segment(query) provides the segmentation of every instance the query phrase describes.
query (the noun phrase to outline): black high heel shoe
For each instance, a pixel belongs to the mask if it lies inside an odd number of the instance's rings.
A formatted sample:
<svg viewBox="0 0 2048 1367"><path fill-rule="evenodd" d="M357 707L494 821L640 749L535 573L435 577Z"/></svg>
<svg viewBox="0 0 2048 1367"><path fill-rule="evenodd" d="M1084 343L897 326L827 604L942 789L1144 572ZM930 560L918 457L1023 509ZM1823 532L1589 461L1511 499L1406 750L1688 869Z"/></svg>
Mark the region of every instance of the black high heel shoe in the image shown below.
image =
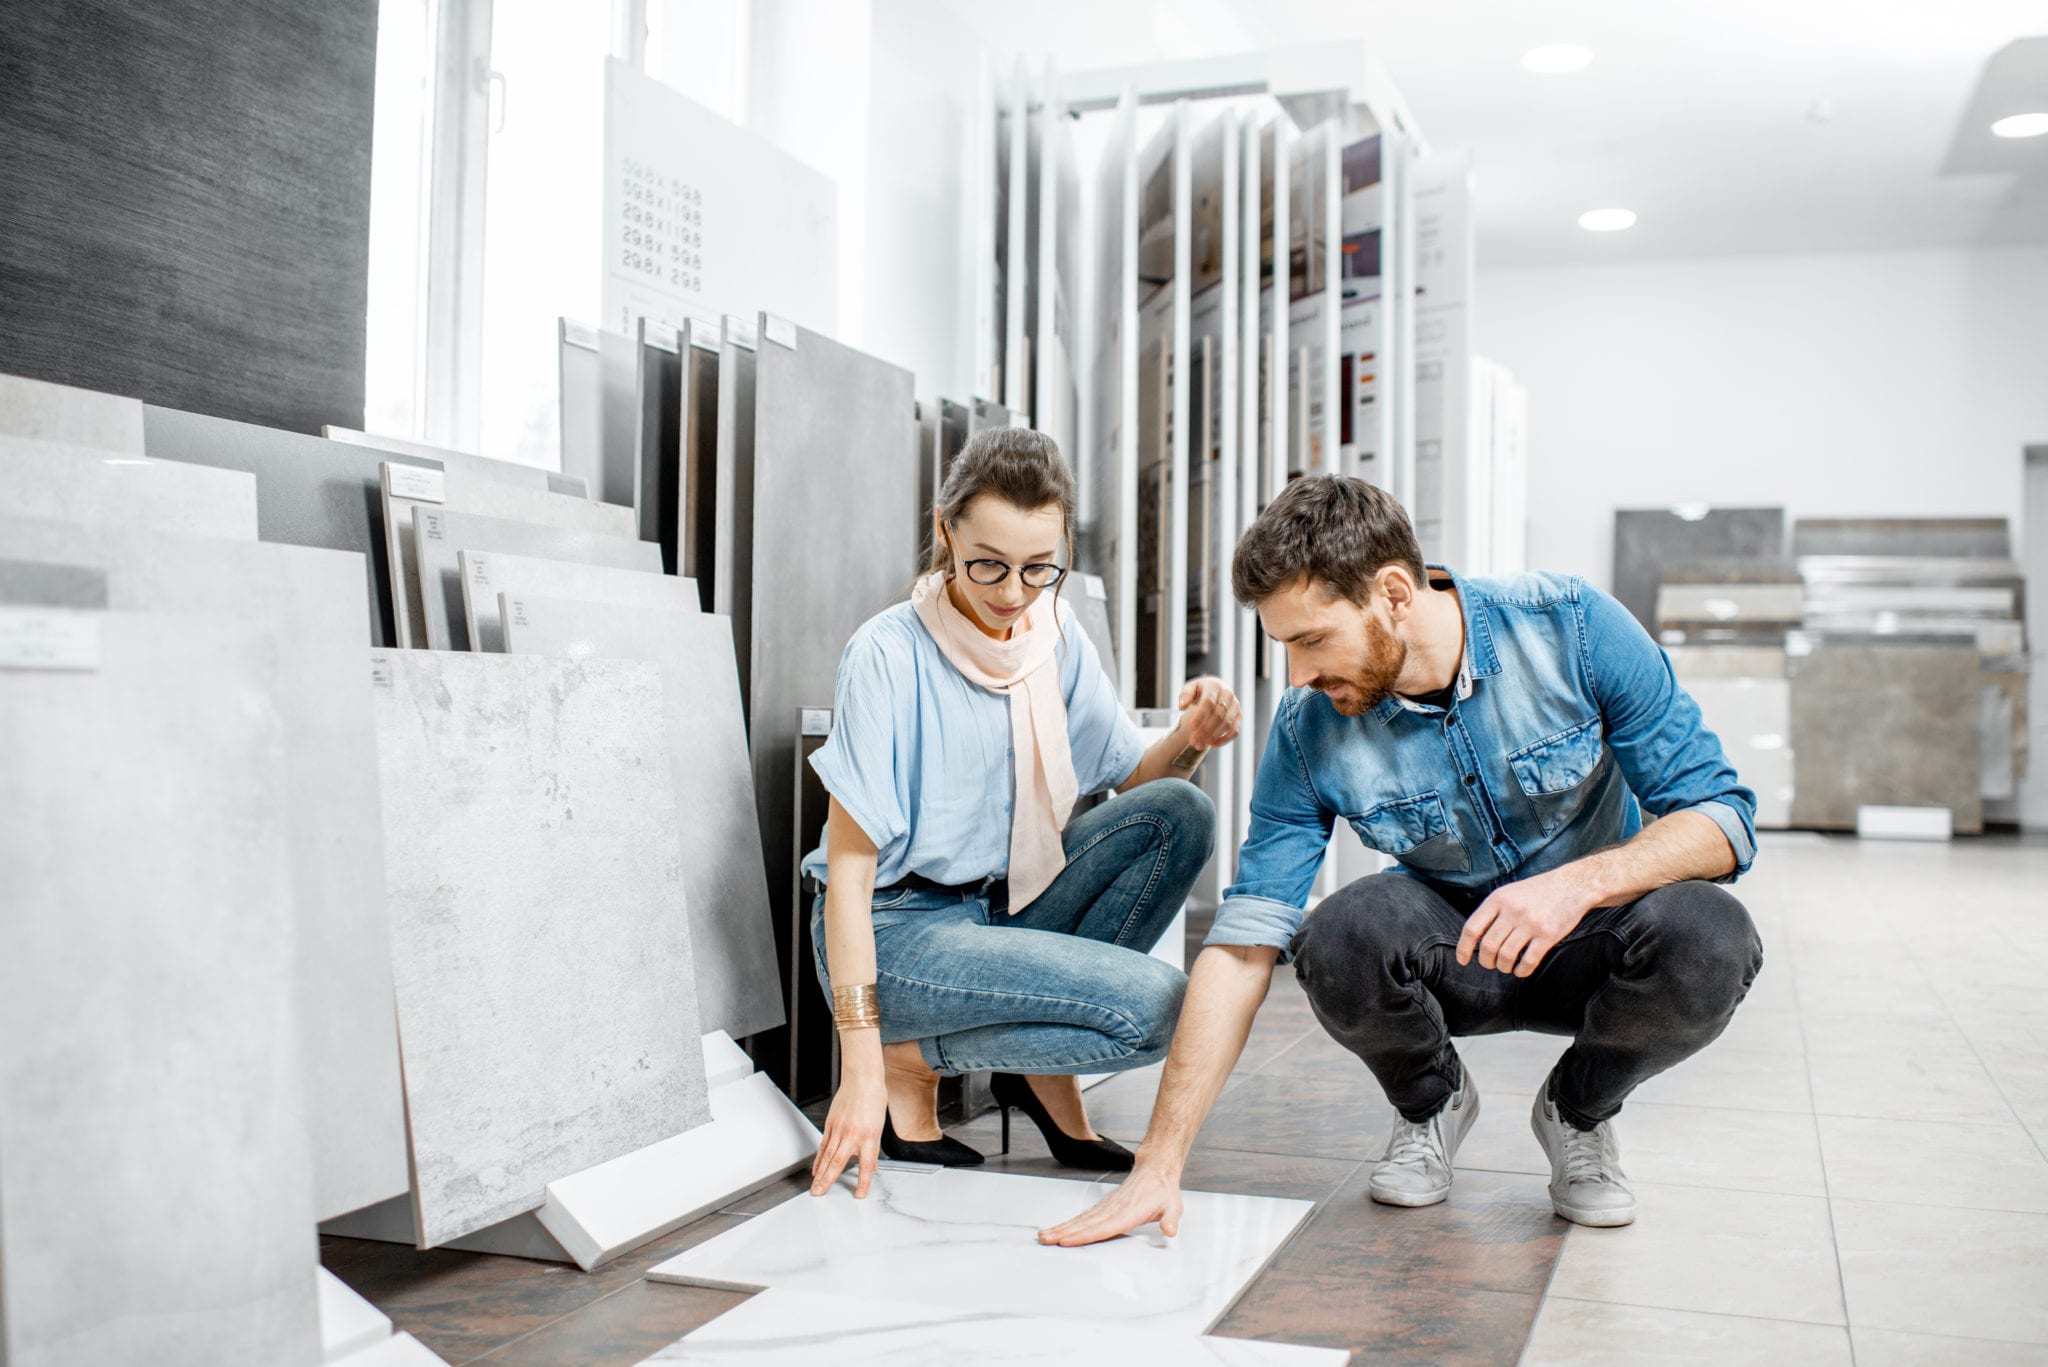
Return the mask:
<svg viewBox="0 0 2048 1367"><path fill-rule="evenodd" d="M1126 1172L1132 1169L1136 1155L1116 1142L1108 1139L1085 1140L1072 1137L1061 1130L1023 1076L1005 1073L992 1073L990 1079L991 1094L1001 1112L1002 1150L1006 1155L1010 1148L1010 1113L1013 1108L1023 1111L1037 1127L1048 1146L1055 1161L1064 1166L1096 1172Z"/></svg>
<svg viewBox="0 0 2048 1367"><path fill-rule="evenodd" d="M880 1142L881 1156L893 1161L950 1167L983 1165L986 1161L983 1154L958 1140L942 1135L937 1141L909 1141L901 1139L893 1129L893 1120L885 1114L885 1123Z"/></svg>

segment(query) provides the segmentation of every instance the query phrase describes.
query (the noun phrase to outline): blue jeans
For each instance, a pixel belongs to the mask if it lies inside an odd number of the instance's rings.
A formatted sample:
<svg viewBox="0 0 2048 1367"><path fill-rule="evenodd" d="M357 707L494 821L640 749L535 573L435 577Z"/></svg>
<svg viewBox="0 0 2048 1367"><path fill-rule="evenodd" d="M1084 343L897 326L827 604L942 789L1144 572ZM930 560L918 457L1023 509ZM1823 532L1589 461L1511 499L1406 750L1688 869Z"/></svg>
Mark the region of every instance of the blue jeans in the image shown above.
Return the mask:
<svg viewBox="0 0 2048 1367"><path fill-rule="evenodd" d="M1111 1072L1144 1066L1165 1057L1179 1012L1187 977L1149 955L1213 852L1215 820L1209 797L1185 780L1161 779L1137 787L1072 820L1062 835L1067 865L1046 891L1014 917L988 889L878 889L872 910L883 1043L918 1040L926 1063L940 1075L992 1070L1044 1075ZM820 982L829 994L822 891L814 904L812 932Z"/></svg>

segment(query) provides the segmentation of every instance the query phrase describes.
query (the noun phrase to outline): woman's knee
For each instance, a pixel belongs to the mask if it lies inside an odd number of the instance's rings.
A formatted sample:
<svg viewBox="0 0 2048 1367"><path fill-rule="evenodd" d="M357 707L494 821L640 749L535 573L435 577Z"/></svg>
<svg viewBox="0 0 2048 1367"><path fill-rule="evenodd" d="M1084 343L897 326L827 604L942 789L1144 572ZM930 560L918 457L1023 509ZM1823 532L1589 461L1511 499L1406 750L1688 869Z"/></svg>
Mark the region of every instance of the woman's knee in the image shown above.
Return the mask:
<svg viewBox="0 0 2048 1367"><path fill-rule="evenodd" d="M1199 868L1214 851L1216 819L1213 801L1202 789L1184 779L1164 778L1143 785L1130 795L1139 798L1143 808L1158 819L1163 841L1177 852L1183 852Z"/></svg>
<svg viewBox="0 0 2048 1367"><path fill-rule="evenodd" d="M1135 968L1124 1005L1133 1027L1129 1045L1133 1053L1164 1053L1169 1046L1176 1028L1187 986L1186 974L1148 955L1142 957Z"/></svg>

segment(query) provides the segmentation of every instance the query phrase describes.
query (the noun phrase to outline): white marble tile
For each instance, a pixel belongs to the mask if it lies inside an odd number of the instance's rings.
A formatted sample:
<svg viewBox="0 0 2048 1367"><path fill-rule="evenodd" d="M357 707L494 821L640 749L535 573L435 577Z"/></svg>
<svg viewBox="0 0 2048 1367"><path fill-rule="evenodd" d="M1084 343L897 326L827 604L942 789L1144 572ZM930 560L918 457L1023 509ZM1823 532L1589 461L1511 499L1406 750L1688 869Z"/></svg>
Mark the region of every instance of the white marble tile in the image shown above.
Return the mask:
<svg viewBox="0 0 2048 1367"><path fill-rule="evenodd" d="M413 511L413 527L423 603L424 646L434 649L469 649L469 639L458 551L513 554L657 574L663 570L661 548L654 543L623 537L471 514L445 508L420 506Z"/></svg>
<svg viewBox="0 0 2048 1367"><path fill-rule="evenodd" d="M143 1362L188 1367L308 1367L320 1359L312 1169L306 1141L295 1003L287 780L274 645L260 628L221 618L99 614L99 667L66 672L0 668L0 866L0 1210L0 1360L25 1366Z"/></svg>
<svg viewBox="0 0 2048 1367"><path fill-rule="evenodd" d="M143 453L143 417L140 400L10 375L0 375L0 434L68 444L135 456Z"/></svg>
<svg viewBox="0 0 2048 1367"><path fill-rule="evenodd" d="M503 652L502 599L535 597L655 609L681 613L702 612L696 581L684 578L526 556L458 550L469 633L469 650Z"/></svg>
<svg viewBox="0 0 2048 1367"><path fill-rule="evenodd" d="M1974 1367L2048 1367L2048 1345L1937 1336L1870 1329L1858 1326L1850 1329L1858 1367L1951 1367L1958 1363L1967 1363Z"/></svg>
<svg viewBox="0 0 2048 1367"><path fill-rule="evenodd" d="M277 646L288 773L292 879L298 928L295 982L304 1052L309 1133L313 1142L317 1215L323 1220L401 1194L408 1180L383 868L383 839L375 768L363 760L374 751L376 733L361 669L369 628L359 555L292 546L159 535L132 529L0 517L0 543L20 559L93 568L103 576L110 608L244 618L263 624ZM13 573L0 564L0 586Z"/></svg>
<svg viewBox="0 0 2048 1367"><path fill-rule="evenodd" d="M427 1348L409 1333L400 1332L389 1338L340 1360L336 1367L447 1367L446 1360Z"/></svg>
<svg viewBox="0 0 2048 1367"><path fill-rule="evenodd" d="M1550 1294L1574 1299L1840 1325L1846 1323L1827 1201L1813 1198L1652 1184L1635 1181L1639 1207L1637 1222L1621 1229L1571 1229L1549 1286Z"/></svg>
<svg viewBox="0 0 2048 1367"><path fill-rule="evenodd" d="M1050 1313L1132 1327L1198 1333L1211 1326L1312 1210L1309 1202L1188 1191L1180 1235L1168 1240L1152 1225L1122 1239L1078 1249L1041 1246L1037 1232L1081 1213L1101 1195L1091 1183L1003 1174L899 1169L879 1172L866 1200L855 1200L847 1178L821 1198L803 1194L650 1270L649 1279L749 1289L769 1287L860 1296L896 1296L913 1287L920 1301L978 1311L1028 1315Z"/></svg>
<svg viewBox="0 0 2048 1367"><path fill-rule="evenodd" d="M1700 1367L1774 1367L1791 1362L1807 1367L1849 1367L1853 1360L1848 1332L1839 1326L1580 1301L1554 1296L1545 1299L1520 1362L1523 1367L1634 1367L1651 1362L1666 1367L1696 1364Z"/></svg>
<svg viewBox="0 0 2048 1367"><path fill-rule="evenodd" d="M1859 1327L2048 1343L2048 1216L1835 1199L1832 1206L1851 1321ZM1929 1180L1930 1169L1923 1160L1901 1163L1901 1180Z"/></svg>
<svg viewBox="0 0 2048 1367"><path fill-rule="evenodd" d="M2018 1124L1976 1125L1931 1118L1916 1121L1823 1115L1818 1121L1830 1192L1838 1198L2048 1214L2048 1161L2026 1129ZM1923 1164L1938 1165L1939 1181L1922 1181Z"/></svg>
<svg viewBox="0 0 2048 1367"><path fill-rule="evenodd" d="M317 1273L319 1313L324 1363L335 1363L391 1337L394 1328L389 1317L322 1266Z"/></svg>
<svg viewBox="0 0 2048 1367"><path fill-rule="evenodd" d="M254 540L257 534L255 478L245 473L121 455L53 443L0 435L0 514L81 523L143 528L175 534Z"/></svg>
<svg viewBox="0 0 2048 1367"><path fill-rule="evenodd" d="M687 917L676 914L682 897L670 777L657 752L662 731L659 669L647 663L390 650L371 654L398 1010L421 1242L434 1246L542 1205L546 1185L708 1121Z"/></svg>
<svg viewBox="0 0 2048 1367"><path fill-rule="evenodd" d="M729 619L716 615L507 594L504 645L509 652L578 657L625 658L653 661L662 669L667 748L673 775L702 1026L741 1038L785 1024L785 1014Z"/></svg>
<svg viewBox="0 0 2048 1367"><path fill-rule="evenodd" d="M958 1364L1036 1364L1053 1362L1110 1367L1341 1367L1351 1358L1349 1351L1110 1326L1096 1322L914 1304L903 1301L770 1288L647 1359L642 1364L686 1364L692 1367L811 1367L823 1361L850 1367L954 1367Z"/></svg>

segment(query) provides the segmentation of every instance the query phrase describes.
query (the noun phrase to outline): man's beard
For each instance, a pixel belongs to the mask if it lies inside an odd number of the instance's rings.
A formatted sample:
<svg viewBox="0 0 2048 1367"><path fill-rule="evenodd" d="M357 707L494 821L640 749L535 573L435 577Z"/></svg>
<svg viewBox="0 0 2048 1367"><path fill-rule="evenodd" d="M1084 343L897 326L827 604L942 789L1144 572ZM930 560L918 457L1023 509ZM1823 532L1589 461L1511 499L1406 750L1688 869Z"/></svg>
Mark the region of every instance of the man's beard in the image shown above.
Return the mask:
<svg viewBox="0 0 2048 1367"><path fill-rule="evenodd" d="M1356 673L1348 676L1319 676L1308 686L1325 694L1340 714L1349 717L1364 716L1395 693L1395 684L1406 662L1407 645L1370 617L1366 621L1367 647Z"/></svg>

